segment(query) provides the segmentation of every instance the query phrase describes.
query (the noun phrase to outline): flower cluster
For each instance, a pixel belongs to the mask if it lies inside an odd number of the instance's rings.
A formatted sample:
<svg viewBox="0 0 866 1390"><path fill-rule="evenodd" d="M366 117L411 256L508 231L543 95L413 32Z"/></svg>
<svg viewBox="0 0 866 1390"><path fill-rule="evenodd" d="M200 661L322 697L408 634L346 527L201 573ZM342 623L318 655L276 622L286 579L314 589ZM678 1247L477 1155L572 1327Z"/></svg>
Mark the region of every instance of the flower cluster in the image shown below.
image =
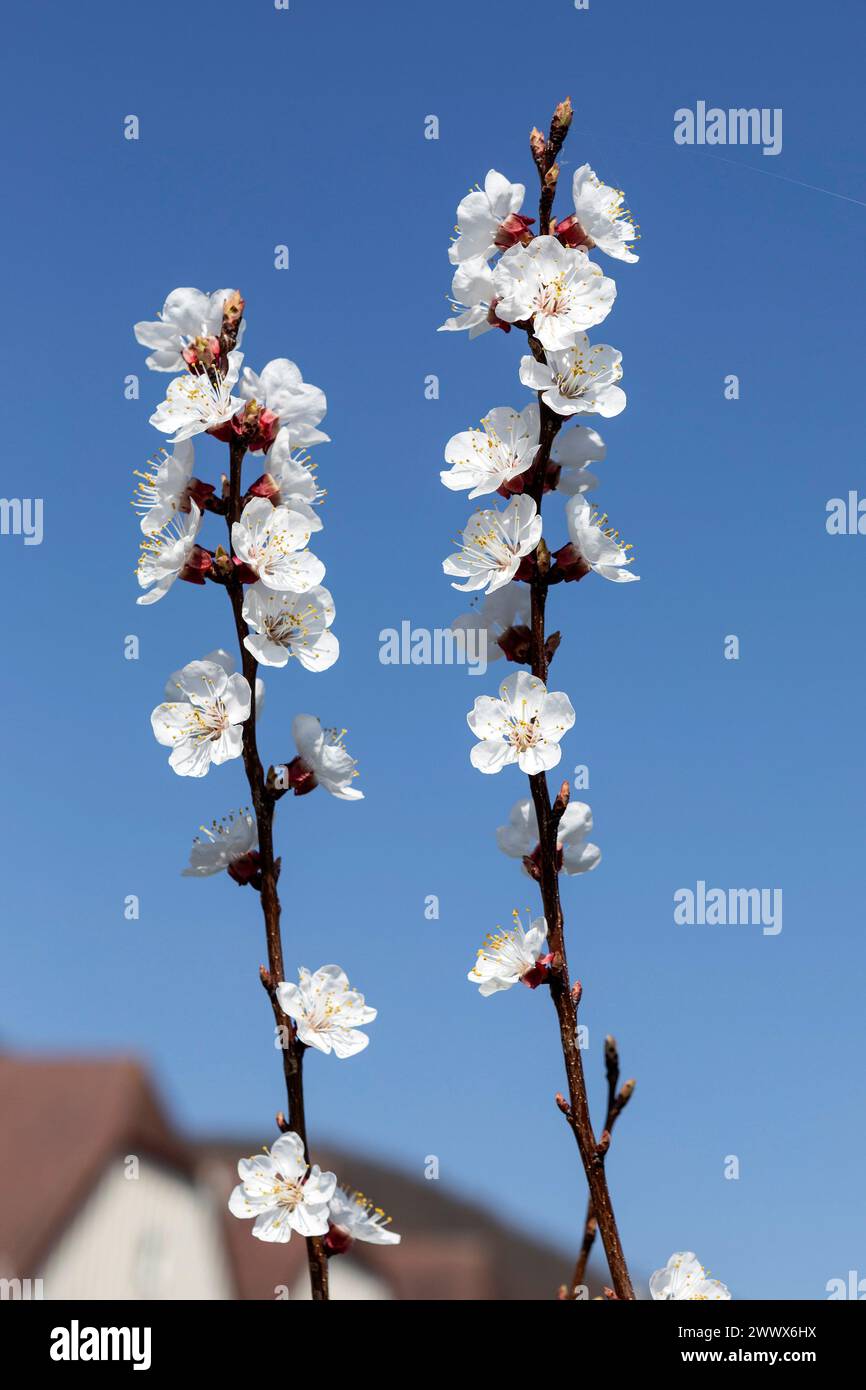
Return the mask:
<svg viewBox="0 0 866 1390"><path fill-rule="evenodd" d="M398 1244L402 1237L388 1229L389 1220L381 1209L374 1207L362 1194L338 1188L336 1175L307 1163L303 1141L295 1132L283 1132L262 1154L241 1159L238 1164L239 1182L229 1198L229 1210L240 1219L253 1219L252 1235L263 1241L285 1243L289 1241L293 1231L305 1237L325 1237L325 1247L329 1254L344 1253L357 1241L379 1244Z"/></svg>
<svg viewBox="0 0 866 1390"><path fill-rule="evenodd" d="M309 548L310 537L323 529L318 507L324 495L306 449L329 439L319 427L328 407L323 391L304 381L298 366L284 357L268 362L259 374L243 364L244 302L238 291L225 289L209 294L185 287L171 292L156 320L135 325L137 341L153 350L146 363L153 371L176 372L150 422L171 437L172 451L162 449L137 476L134 501L143 535L137 573L143 605L161 600L178 578L203 586L208 579L242 593L243 644L258 665L284 667L293 658L308 671L325 671L339 658L339 641L331 630L336 612L331 592L322 585L326 567ZM215 671L208 660L188 663L173 679L166 701L154 710L151 723L157 740L171 748L169 763L179 775L202 776L214 765L240 755L250 707L249 681L243 674ZM193 437L208 434L264 458L266 469L239 497L240 515L229 517L232 500L231 483L224 477L221 490L195 476L196 458ZM207 511L230 518L229 548L206 549L198 540Z"/></svg>
<svg viewBox="0 0 866 1390"><path fill-rule="evenodd" d="M616 416L625 408L620 351L603 342L592 342L586 332L604 321L615 300L617 286L588 255L594 247L623 261L638 260L629 245L637 235L619 192L604 185L586 164L573 178L574 213L533 235L533 220L521 213L526 189L495 170L458 205L456 237L448 254L456 268L452 285L453 315L441 328L450 331L466 329L473 338L493 327L524 330L530 351L519 362L518 380L537 395L524 407L496 406L475 426L455 434L446 444L442 482L451 491L465 491L471 499L495 494L502 502L483 506L469 517L456 550L442 562L456 589L483 592L483 603L454 620L454 628L483 633L489 659L503 658L520 666L533 666L531 586L579 580L592 571L614 581L634 580L630 548L585 497L598 483L589 465L605 458L605 445L596 430L575 418ZM560 741L576 720L568 695L550 690L539 676L522 669L504 679L497 696L478 697L467 721L477 740L470 761L482 773L493 774L514 763L531 778L557 766L561 757ZM490 938L470 976L486 995L531 975L541 957L544 921L524 933L518 922L513 930ZM581 802L565 807L557 828L557 869L569 875L596 867L601 852L585 838L592 827L591 809ZM510 824L498 832L499 846L539 877L538 828L531 800L515 805ZM553 552L542 536L541 498L550 491L564 494L567 540ZM547 647L545 666L556 649Z"/></svg>

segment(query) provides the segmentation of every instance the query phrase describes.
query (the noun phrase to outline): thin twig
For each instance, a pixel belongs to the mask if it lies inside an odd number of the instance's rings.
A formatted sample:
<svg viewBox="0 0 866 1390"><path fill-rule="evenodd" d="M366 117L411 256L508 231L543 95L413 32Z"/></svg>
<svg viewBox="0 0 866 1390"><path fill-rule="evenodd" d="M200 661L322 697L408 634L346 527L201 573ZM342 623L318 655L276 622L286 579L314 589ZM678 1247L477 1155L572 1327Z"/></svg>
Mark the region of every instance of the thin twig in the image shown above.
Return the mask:
<svg viewBox="0 0 866 1390"><path fill-rule="evenodd" d="M618 1052L614 1038L608 1036L605 1040L605 1064L608 1087L608 1098L604 1132L612 1135L614 1124L633 1093L635 1086L634 1079L628 1079L618 1093L617 1088L620 1073ZM577 1290L584 1286L588 1260L597 1234L597 1222L594 1215L591 1197L587 1206L583 1238L569 1289L564 1297L573 1300L577 1299Z"/></svg>

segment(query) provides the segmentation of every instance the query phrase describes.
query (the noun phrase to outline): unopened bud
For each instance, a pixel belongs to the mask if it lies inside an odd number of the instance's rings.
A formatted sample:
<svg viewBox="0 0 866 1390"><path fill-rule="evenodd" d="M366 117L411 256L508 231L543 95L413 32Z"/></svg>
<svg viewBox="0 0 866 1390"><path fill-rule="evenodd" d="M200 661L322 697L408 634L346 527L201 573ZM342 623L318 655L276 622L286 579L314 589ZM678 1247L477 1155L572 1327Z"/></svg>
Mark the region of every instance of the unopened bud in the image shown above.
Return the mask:
<svg viewBox="0 0 866 1390"><path fill-rule="evenodd" d="M552 662L553 658L561 643L561 632L558 630L553 633L549 634L545 642L545 654L548 665Z"/></svg>
<svg viewBox="0 0 866 1390"><path fill-rule="evenodd" d="M618 1096L618 1100L621 1107L625 1105L631 1097L635 1089L636 1084L636 1080L633 1078L627 1080L621 1088Z"/></svg>
<svg viewBox="0 0 866 1390"><path fill-rule="evenodd" d="M566 779L562 783L552 807L552 811L557 820L561 817L569 803L570 795L570 782Z"/></svg>
<svg viewBox="0 0 866 1390"><path fill-rule="evenodd" d="M551 563L551 557L549 549L543 537L539 541L535 552L536 556L537 570L540 575L544 575L548 573Z"/></svg>
<svg viewBox="0 0 866 1390"><path fill-rule="evenodd" d="M545 186L550 189L555 188L558 180L559 172L559 166L555 164L546 172L544 180Z"/></svg>
<svg viewBox="0 0 866 1390"><path fill-rule="evenodd" d="M546 142L545 137L541 131L534 126L530 133L529 142L534 161L542 168L545 159L546 151Z"/></svg>
<svg viewBox="0 0 866 1390"><path fill-rule="evenodd" d="M260 965L259 970L259 975L262 985L269 993L272 992L273 986L272 977L269 971L264 965Z"/></svg>
<svg viewBox="0 0 866 1390"><path fill-rule="evenodd" d="M348 1231L342 1226L331 1224L325 1237L323 1243L326 1252L330 1256L346 1253L354 1245L354 1240Z"/></svg>
<svg viewBox="0 0 866 1390"><path fill-rule="evenodd" d="M245 306L245 301L238 290L233 290L227 297L223 305L223 322L239 323L240 319L242 318Z"/></svg>
<svg viewBox="0 0 866 1390"><path fill-rule="evenodd" d="M582 998L583 988L582 983L578 980L572 988L571 993L575 1008L579 1005Z"/></svg>
<svg viewBox="0 0 866 1390"><path fill-rule="evenodd" d="M275 1117L277 1127L282 1133L286 1133L290 1132L290 1125L282 1111L278 1111Z"/></svg>
<svg viewBox="0 0 866 1390"><path fill-rule="evenodd" d="M564 133L568 130L573 118L573 109L570 97L566 97L563 101L559 103L555 109L553 119L553 126L559 129Z"/></svg>
<svg viewBox="0 0 866 1390"><path fill-rule="evenodd" d="M558 1092L555 1097L555 1102L559 1110L566 1116L570 1116L570 1107L564 1096Z"/></svg>

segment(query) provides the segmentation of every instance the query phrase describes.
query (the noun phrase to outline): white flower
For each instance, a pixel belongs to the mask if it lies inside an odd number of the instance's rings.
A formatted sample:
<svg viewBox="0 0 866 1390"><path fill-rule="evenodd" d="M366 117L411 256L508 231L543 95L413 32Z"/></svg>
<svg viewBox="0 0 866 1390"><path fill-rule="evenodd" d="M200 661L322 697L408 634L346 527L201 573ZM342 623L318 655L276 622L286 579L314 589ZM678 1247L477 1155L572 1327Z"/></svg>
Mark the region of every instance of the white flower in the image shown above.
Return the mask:
<svg viewBox="0 0 866 1390"><path fill-rule="evenodd" d="M303 515L307 520L311 532L322 530L322 521L313 509L324 496L324 491L318 487L315 476L315 466L303 452L293 450L289 428L284 427L279 430L268 456L268 471L278 490L270 498L274 505L285 505Z"/></svg>
<svg viewBox="0 0 866 1390"><path fill-rule="evenodd" d="M286 591L275 591L257 583L246 591L242 612L244 620L254 633L244 638L244 645L261 664L278 667L285 666L294 655L307 670L322 671L333 665L339 654L339 641L328 629L333 621L335 610L330 591L318 585L302 594Z"/></svg>
<svg viewBox="0 0 866 1390"><path fill-rule="evenodd" d="M358 1240L380 1245L400 1243L402 1237L388 1228L391 1218L386 1216L382 1208L376 1208L360 1192L349 1192L338 1186L330 1203L330 1220L349 1241Z"/></svg>
<svg viewBox="0 0 866 1390"><path fill-rule="evenodd" d="M301 761L313 776L313 786L320 784L330 793L340 799L354 800L363 799L364 793L350 785L357 775L356 762L348 753L342 741L343 731L322 728L319 720L313 716L302 714L293 718L292 731Z"/></svg>
<svg viewBox="0 0 866 1390"><path fill-rule="evenodd" d="M329 441L329 436L316 428L324 417L327 407L326 395L320 388L304 382L300 371L295 363L285 358L276 358L267 363L259 375L246 366L239 388L239 394L247 401L254 400L279 418L281 427L288 427L294 446L306 446Z"/></svg>
<svg viewBox="0 0 866 1390"><path fill-rule="evenodd" d="M201 524L201 513L196 503L191 501L188 517L177 513L158 531L152 534L148 533L142 543L136 572L139 586L149 591L137 598L137 605L149 605L160 600L192 560L197 544L196 540Z"/></svg>
<svg viewBox="0 0 866 1390"><path fill-rule="evenodd" d="M473 710L466 716L469 726L480 741L471 750L470 758L473 765L482 773L494 773L516 761L523 772L533 775L554 767L561 759L560 738L575 722L575 712L566 694L559 692L548 692L543 682L523 670L509 676L502 684L499 697L480 696L475 700Z"/></svg>
<svg viewBox="0 0 866 1390"><path fill-rule="evenodd" d="M238 1172L241 1182L232 1192L228 1205L233 1216L246 1219L255 1218L252 1234L261 1240L283 1243L289 1241L293 1230L303 1236L322 1236L327 1233L329 1221L329 1204L336 1188L336 1176L329 1172L322 1173L318 1165L308 1166L302 1141L297 1134L291 1132L280 1135L268 1151L239 1161Z"/></svg>
<svg viewBox="0 0 866 1390"><path fill-rule="evenodd" d="M514 926L509 930L500 929L486 937L484 945L478 951L476 963L466 977L471 983L478 984L480 994L485 997L509 988L523 979L533 989L543 978L543 970L538 969L539 958L544 954L547 925L544 917L536 918L525 933L516 910L513 914Z"/></svg>
<svg viewBox="0 0 866 1390"><path fill-rule="evenodd" d="M249 717L251 700L249 684L242 675L228 675L221 666L209 661L194 661L183 668L178 677L178 692L182 699L160 704L151 715L153 732L159 743L172 748L168 763L179 776L205 776L212 762L217 765L240 755L242 748L242 724Z"/></svg>
<svg viewBox="0 0 866 1390"><path fill-rule="evenodd" d="M232 395L232 389L237 381L243 356L239 351L229 353L226 375L210 374L204 369L189 370L183 375L174 378L167 388L165 400L159 404L150 419L151 425L165 433L173 433L172 442L176 443L226 423L243 405L242 400Z"/></svg>
<svg viewBox="0 0 866 1390"><path fill-rule="evenodd" d="M566 248L553 236L538 236L527 247L515 246L504 254L494 270L493 282L496 299L496 315L509 323L533 320L533 331L545 350L557 350L573 345L584 330L602 321L608 314L616 296L616 285L584 253Z"/></svg>
<svg viewBox="0 0 866 1390"><path fill-rule="evenodd" d="M607 417L617 416L626 406L626 393L616 384L622 376L620 352L606 344L591 345L586 334L579 334L573 346L559 351L547 351L547 363L540 363L531 355L522 357L519 372L520 380L524 385L542 393L542 400L557 414L568 416L582 412L592 412Z"/></svg>
<svg viewBox="0 0 866 1390"><path fill-rule="evenodd" d="M458 238L449 249L449 258L454 265L476 257L488 259L499 249L513 245L531 219L516 219L523 202L526 187L522 184L513 184L501 174L492 169L486 175L484 189L475 188L461 200L457 210L457 224Z"/></svg>
<svg viewBox="0 0 866 1390"><path fill-rule="evenodd" d="M290 590L295 593L303 593L319 584L324 576L325 568L321 561L306 548L310 535L309 523L302 514L283 506L274 507L267 499L257 497L249 501L244 508L239 522L233 523L231 536L233 551L257 576L266 587L276 590Z"/></svg>
<svg viewBox="0 0 866 1390"><path fill-rule="evenodd" d="M588 164L583 164L573 175L573 195L575 206L575 217L580 227L596 246L608 255L626 262L637 262L639 258L627 244L636 238L637 232L628 210L622 206L624 197L623 192L603 184Z"/></svg>
<svg viewBox="0 0 866 1390"><path fill-rule="evenodd" d="M256 822L248 810L230 814L219 822L213 821L210 827L200 826L204 839L195 838L191 849L189 866L182 871L182 876L204 877L216 874L231 867L257 850L258 842Z"/></svg>
<svg viewBox="0 0 866 1390"><path fill-rule="evenodd" d="M161 457L148 461L149 467L147 472L134 471L139 480L136 485L133 504L140 516L140 525L143 533L152 534L158 531L180 510L188 510L188 491L194 465L194 447L190 441L182 441L175 446L172 455L161 449Z"/></svg>
<svg viewBox="0 0 866 1390"><path fill-rule="evenodd" d="M618 582L635 581L641 577L628 568L634 559L626 553L633 547L624 544L619 538L619 533L612 528L604 526L608 515L599 515L590 505L583 495L579 494L570 498L566 506L566 515L571 543L588 567L608 580Z"/></svg>
<svg viewBox="0 0 866 1390"><path fill-rule="evenodd" d="M233 656L227 651L223 649L215 649L201 658L202 662L215 664L221 668L228 677L236 672L236 662ZM164 689L164 697L166 701L170 702L176 699L178 688L184 673L183 668L172 673L166 682ZM255 699L257 716L261 715L263 709L265 696L265 685L261 677L257 677L255 683Z"/></svg>
<svg viewBox="0 0 866 1390"><path fill-rule="evenodd" d="M223 289L207 294L195 288L178 288L171 292L156 320L139 322L134 327L135 337L140 344L155 350L146 360L146 365L153 370L172 372L182 371L186 365L181 352L197 337L218 337L222 327L224 302L235 291ZM245 321L241 320L236 339L239 345L245 328Z"/></svg>
<svg viewBox="0 0 866 1390"><path fill-rule="evenodd" d="M561 856L561 866L566 875L574 875L594 869L601 860L601 850L595 845L585 840L594 825L590 806L581 802L569 801L557 828L557 846ZM496 836L499 848L509 857L521 859L532 856L539 843L537 816L531 798L517 800L511 810L508 824L498 828Z"/></svg>
<svg viewBox="0 0 866 1390"><path fill-rule="evenodd" d="M337 965L324 965L312 974L304 967L299 968L299 984L282 982L277 985L277 995L281 1008L295 1023L298 1035L302 1042L327 1054L333 1051L340 1060L354 1055L368 1047L369 1037L357 1026L373 1022L378 1011L366 1005L362 994L351 989L346 974Z"/></svg>
<svg viewBox="0 0 866 1390"><path fill-rule="evenodd" d="M485 596L481 606L457 617L451 624L452 630L475 631L485 634L483 649L488 661L498 660L505 654L511 659L517 659L518 653L512 649L514 641L519 641L520 635L514 631L521 628L526 630L524 636L528 638L528 626L531 614L531 594L528 586L519 582L512 582Z"/></svg>
<svg viewBox="0 0 866 1390"><path fill-rule="evenodd" d="M655 1271L651 1277L649 1285L652 1298L658 1301L702 1301L731 1300L731 1295L726 1286L717 1280L709 1278L692 1251L672 1254L665 1268Z"/></svg>
<svg viewBox="0 0 866 1390"><path fill-rule="evenodd" d="M533 403L520 412L507 407L496 407L481 421L482 429L472 429L458 433L449 440L445 450L445 461L451 465L450 471L440 473L441 482L451 490L469 490L469 499L497 491L504 484L524 473L532 466L539 444L539 413L537 404Z"/></svg>
<svg viewBox="0 0 866 1390"><path fill-rule="evenodd" d="M485 589L489 593L509 583L517 572L522 558L535 550L541 537L542 519L532 498L523 494L513 497L503 511L484 509L472 514L462 535L461 549L443 561L444 573L465 578L465 582L451 584L455 589L466 591Z"/></svg>
<svg viewBox="0 0 866 1390"><path fill-rule="evenodd" d="M582 425L574 425L557 433L551 451L551 463L559 467L560 471L555 489L568 496L592 490L598 486L598 479L586 465L596 461L603 461L606 456L606 447L599 434L592 428Z"/></svg>
<svg viewBox="0 0 866 1390"><path fill-rule="evenodd" d="M489 309L494 296L492 271L484 257L474 257L459 265L452 279L451 296L453 317L448 318L436 331L455 331L468 330L470 339L480 335L494 326L489 320Z"/></svg>

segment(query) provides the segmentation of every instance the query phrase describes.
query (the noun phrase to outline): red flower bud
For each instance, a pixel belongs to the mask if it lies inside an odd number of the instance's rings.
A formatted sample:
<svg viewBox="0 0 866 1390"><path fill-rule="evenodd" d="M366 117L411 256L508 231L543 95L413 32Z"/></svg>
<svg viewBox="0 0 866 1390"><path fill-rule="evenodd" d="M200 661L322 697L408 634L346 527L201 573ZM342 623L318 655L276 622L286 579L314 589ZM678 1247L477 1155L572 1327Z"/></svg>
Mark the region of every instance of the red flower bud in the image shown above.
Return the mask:
<svg viewBox="0 0 866 1390"><path fill-rule="evenodd" d="M531 989L534 989L545 982L550 972L550 965L554 958L553 954L547 954L537 960L534 966L521 977L521 982Z"/></svg>
<svg viewBox="0 0 866 1390"><path fill-rule="evenodd" d="M490 302L488 309L487 322L492 326L497 327L506 332L510 332L512 327L511 323L499 319L495 312L495 308L499 300L494 297Z"/></svg>
<svg viewBox="0 0 866 1390"><path fill-rule="evenodd" d="M507 628L496 640L506 658L510 661L520 664L524 664L530 660L531 644L532 637L530 628L524 624Z"/></svg>
<svg viewBox="0 0 866 1390"><path fill-rule="evenodd" d="M249 487L248 492L250 496L263 497L269 500L272 500L279 495L279 487L276 481L270 473L264 473Z"/></svg>
<svg viewBox="0 0 866 1390"><path fill-rule="evenodd" d="M583 228L576 215L573 214L556 222L554 226L554 234L563 245L572 249L579 249L590 250L595 246L595 242Z"/></svg>
<svg viewBox="0 0 866 1390"><path fill-rule="evenodd" d="M288 765L289 785L295 795L304 795L312 791L318 784L314 771L300 756L296 756Z"/></svg>
<svg viewBox="0 0 866 1390"><path fill-rule="evenodd" d="M241 886L251 884L255 887L260 885L261 880L260 857L258 850L253 850L235 859L227 867L227 873L233 880Z"/></svg>
<svg viewBox="0 0 866 1390"><path fill-rule="evenodd" d="M528 228L534 223L535 219L526 217L516 213L511 213L498 227L494 240L496 247L503 251L524 240ZM526 239L531 239L531 234Z"/></svg>
<svg viewBox="0 0 866 1390"><path fill-rule="evenodd" d="M354 1244L354 1240L345 1228L331 1223L323 1242L324 1247L329 1256L346 1253Z"/></svg>
<svg viewBox="0 0 866 1390"><path fill-rule="evenodd" d="M553 554L553 558L556 562L557 568L566 581L578 581L587 575L590 571L591 567L573 544L569 543Z"/></svg>
<svg viewBox="0 0 866 1390"><path fill-rule="evenodd" d="M257 582L258 578L258 574L240 558L233 556L232 563L235 568L235 577L243 584L252 584Z"/></svg>
<svg viewBox="0 0 866 1390"><path fill-rule="evenodd" d="M194 477L190 481L180 502L180 510L186 512L190 511L190 501L194 501L200 509L204 509L204 504L215 492L214 485L208 484Z"/></svg>
<svg viewBox="0 0 866 1390"><path fill-rule="evenodd" d="M201 585L205 584L205 577L210 571L213 565L213 553L195 544L186 563L178 574L178 578L193 583Z"/></svg>

